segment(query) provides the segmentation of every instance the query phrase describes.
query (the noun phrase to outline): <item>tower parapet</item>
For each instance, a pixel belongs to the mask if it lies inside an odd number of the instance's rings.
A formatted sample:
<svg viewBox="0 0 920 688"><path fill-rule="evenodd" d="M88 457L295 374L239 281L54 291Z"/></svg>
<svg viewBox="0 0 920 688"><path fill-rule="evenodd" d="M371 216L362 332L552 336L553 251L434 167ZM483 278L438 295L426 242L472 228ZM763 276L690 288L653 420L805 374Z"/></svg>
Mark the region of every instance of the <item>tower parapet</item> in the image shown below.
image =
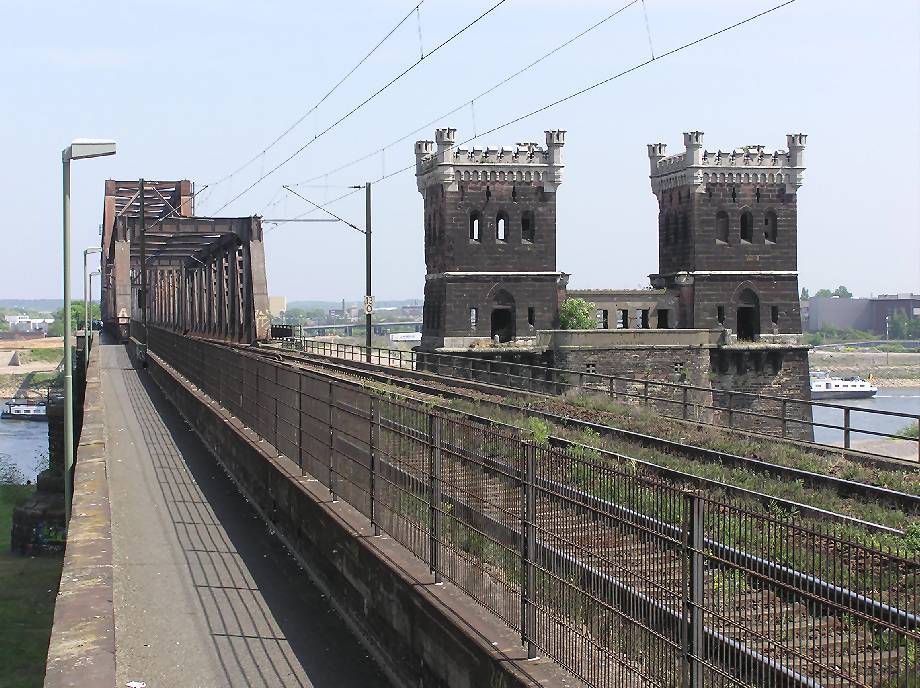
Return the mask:
<svg viewBox="0 0 920 688"><path fill-rule="evenodd" d="M654 193L683 186L698 186L712 182L733 183L785 184L787 192L795 193L804 181L804 149L807 136L803 134L787 134L787 150L767 151L763 145L747 145L728 151L708 151L703 148L703 132L693 131L684 133L685 151L665 158L665 144L652 144L648 146L652 189Z"/></svg>
<svg viewBox="0 0 920 688"><path fill-rule="evenodd" d="M459 147L456 143L456 128L436 129L436 141L417 141L415 145L417 182L419 191L424 194L426 187L435 184L446 184L449 190L456 190L458 182L469 181L482 181L526 183L542 186L546 192L555 192L562 181L563 158L562 151L565 141L565 130L549 130L545 132L545 148L534 142L522 142L510 147Z"/></svg>

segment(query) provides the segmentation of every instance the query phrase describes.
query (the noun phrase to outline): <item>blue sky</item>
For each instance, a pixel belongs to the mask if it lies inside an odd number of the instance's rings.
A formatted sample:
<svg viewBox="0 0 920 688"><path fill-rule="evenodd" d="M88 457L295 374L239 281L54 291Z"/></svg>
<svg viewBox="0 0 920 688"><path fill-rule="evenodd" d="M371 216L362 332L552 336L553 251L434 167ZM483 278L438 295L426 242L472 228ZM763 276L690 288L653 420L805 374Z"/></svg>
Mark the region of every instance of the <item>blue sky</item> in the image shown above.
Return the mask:
<svg viewBox="0 0 920 688"><path fill-rule="evenodd" d="M643 287L657 267L656 202L649 188L646 143L661 141L678 153L684 130L702 129L709 150L757 143L783 149L787 132L807 132L806 181L799 194L799 264L801 284L812 289L844 283L859 295L920 289L920 4L912 0L867 3L799 0L767 17L650 65L574 100L479 139L481 146L543 140L544 129L567 129L564 180L558 195L558 264L576 288ZM60 297L60 150L74 137L112 137L119 142L116 158L76 162L73 171L74 260L86 246L97 245L105 178L191 179L200 187L219 179L260 151L308 109L419 0L360 0L347 3L246 2L71 3L34 1L1 3L6 30L0 63L0 188L5 207L0 297ZM297 189L319 203L342 194L347 187L412 164L415 138L433 138L433 128L381 152L382 148L455 107L467 105L438 124L457 127L463 140L649 58L650 51L641 2L471 106L473 97L626 3L591 0L509 0L221 213L291 218L309 207L281 189L376 151L367 161ZM412 63L493 4L494 0L425 0L419 11L311 116L247 169L198 195L200 215L212 212ZM363 292L363 237L340 224L285 224L266 232L269 291L293 299L357 299ZM410 171L382 181L374 190L376 296L381 299L419 297L423 287L422 203ZM646 0L652 42L656 55L776 4L759 0L697 2ZM359 226L364 220L360 193L331 207Z"/></svg>

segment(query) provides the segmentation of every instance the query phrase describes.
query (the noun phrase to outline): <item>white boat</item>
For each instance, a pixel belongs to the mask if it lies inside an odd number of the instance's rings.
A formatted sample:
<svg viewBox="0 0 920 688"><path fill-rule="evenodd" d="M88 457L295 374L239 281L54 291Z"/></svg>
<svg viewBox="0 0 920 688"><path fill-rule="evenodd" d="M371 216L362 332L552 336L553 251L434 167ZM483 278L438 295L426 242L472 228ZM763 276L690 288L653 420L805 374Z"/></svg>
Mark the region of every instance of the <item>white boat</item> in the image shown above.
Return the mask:
<svg viewBox="0 0 920 688"><path fill-rule="evenodd" d="M830 376L826 372L815 371L810 375L811 400L832 399L846 399L869 398L874 397L879 389L869 382L858 377L842 378Z"/></svg>
<svg viewBox="0 0 920 688"><path fill-rule="evenodd" d="M42 421L47 420L47 409L45 401L39 401L23 399L12 399L5 402L0 418L7 419Z"/></svg>

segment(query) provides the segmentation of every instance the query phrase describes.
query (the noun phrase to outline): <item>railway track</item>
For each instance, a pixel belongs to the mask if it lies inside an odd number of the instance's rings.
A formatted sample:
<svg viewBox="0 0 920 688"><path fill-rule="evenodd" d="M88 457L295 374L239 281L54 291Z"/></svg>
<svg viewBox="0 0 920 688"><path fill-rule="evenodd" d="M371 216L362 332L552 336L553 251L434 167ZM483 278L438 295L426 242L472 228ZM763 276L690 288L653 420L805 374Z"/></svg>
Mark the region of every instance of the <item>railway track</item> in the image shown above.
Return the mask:
<svg viewBox="0 0 920 688"><path fill-rule="evenodd" d="M630 500L601 496L564 447L544 447L543 473L527 479L537 493L532 514L525 516L522 465L503 456L503 448L523 446L519 431L488 419L450 411L450 427L464 430L436 437L418 423L444 391L434 383L285 352L247 349L245 354L313 373L316 380L339 380L354 391L329 402L329 485L338 480L351 484L357 504L366 497L367 437L374 436L374 415L352 404L362 395L378 404L377 489L384 529L409 547L420 532L432 529L433 548L454 563L444 573L480 602L514 624L514 612L492 598L529 595L542 605L538 626L565 618L566 632L583 638L582 655L594 648L602 661L615 663L625 656L656 662L633 636L650 637L675 658L685 650L688 619L698 613L696 656L706 668L709 685L895 687L917 666L909 653L920 645L916 608L920 561L888 556L883 567L869 549L830 537L815 536L817 544L796 542L807 531L772 518L754 514L747 525L709 499L712 531L694 534L686 529L687 511L670 505L664 514L630 506ZM734 529L748 534L753 524L776 529L778 552L768 557L736 544ZM394 401L358 389L366 381L399 386L424 396L425 406ZM535 544L527 558L540 574L540 586L524 593L526 576L513 556L525 539ZM434 448L441 456L436 500L429 479ZM688 557L695 562L690 579L700 592L687 608ZM656 486L657 493L683 498L687 493L672 486ZM791 556L801 547L812 554L810 563ZM351 421L339 419L333 432L333 415L350 414ZM558 660L551 638L543 649ZM825 556L834 565L820 576ZM326 382L313 400L323 402Z"/></svg>
<svg viewBox="0 0 920 688"><path fill-rule="evenodd" d="M510 403L504 400L509 392L522 396L542 399L548 396L470 381L463 384L456 380L444 381L431 374L363 362L345 361L325 356L272 348L252 350L267 355L314 365L323 370L334 370L353 379L369 380L381 384L398 386L426 396L470 400L505 412L518 413L540 418L557 426L577 430L588 430L601 436L624 440L646 447L696 460L741 468L782 480L799 481L805 486L830 490L841 496L874 501L899 508L908 514L920 514L920 496L833 476L775 464L764 460L681 443L632 431ZM899 530L804 504L780 498L669 468L651 462L598 449L602 453L618 461L627 460L641 467L650 474L705 490L717 489L731 495L746 497L765 504L769 502L823 520L853 523L869 530L897 535L903 534ZM571 444L563 438L552 438L559 445ZM482 418L482 423L493 423L492 419Z"/></svg>

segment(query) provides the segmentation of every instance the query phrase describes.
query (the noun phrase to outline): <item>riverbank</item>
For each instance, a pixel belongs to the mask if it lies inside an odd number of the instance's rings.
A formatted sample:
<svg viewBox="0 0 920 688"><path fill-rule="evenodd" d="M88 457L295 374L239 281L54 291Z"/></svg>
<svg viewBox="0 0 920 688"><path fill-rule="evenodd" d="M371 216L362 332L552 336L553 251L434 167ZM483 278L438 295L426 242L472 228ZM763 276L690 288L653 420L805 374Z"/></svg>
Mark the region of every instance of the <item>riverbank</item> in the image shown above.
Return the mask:
<svg viewBox="0 0 920 688"><path fill-rule="evenodd" d="M841 377L857 376L866 379L871 378L880 387L920 387L920 353L893 353L873 351L856 351L812 350L809 354L809 364L812 371L819 370Z"/></svg>
<svg viewBox="0 0 920 688"><path fill-rule="evenodd" d="M46 659L63 559L62 555L23 556L11 553L9 540L13 507L32 493L33 486L0 484L0 687L5 688L39 688L43 684Z"/></svg>

